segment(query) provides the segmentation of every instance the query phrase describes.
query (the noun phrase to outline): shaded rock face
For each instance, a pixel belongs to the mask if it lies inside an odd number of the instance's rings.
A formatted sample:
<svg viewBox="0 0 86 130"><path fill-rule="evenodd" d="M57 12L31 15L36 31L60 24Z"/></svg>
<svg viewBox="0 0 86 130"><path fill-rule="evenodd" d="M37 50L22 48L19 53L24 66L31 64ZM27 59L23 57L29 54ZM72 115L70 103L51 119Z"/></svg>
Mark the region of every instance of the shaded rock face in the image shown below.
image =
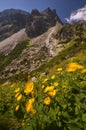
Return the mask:
<svg viewBox="0 0 86 130"><path fill-rule="evenodd" d="M60 23L61 23L61 22L58 16L57 15L55 10L50 10L52 9L48 8L47 9L41 12L39 12L39 11L35 9L36 10L32 10L31 14L32 15L28 17L26 25L26 31L29 37L30 36L32 38L40 35L45 32L51 27L55 25L57 21Z"/></svg>
<svg viewBox="0 0 86 130"><path fill-rule="evenodd" d="M47 9L41 12L40 13L37 9L33 9L31 13L26 12L21 10L13 9L9 9L2 12L0 12L0 41L1 41L15 33L22 29L22 28L26 28L26 32L28 35L28 36L32 38L40 35L41 34L45 32L51 27L55 25L57 21L60 23L61 23L61 22L58 16L57 15L55 10L50 10L52 9L48 8Z"/></svg>
<svg viewBox="0 0 86 130"><path fill-rule="evenodd" d="M27 18L27 16L30 14L24 11L13 9L9 9L7 10L6 10L2 12L0 12L0 41L1 41L15 33L21 29L25 27Z"/></svg>

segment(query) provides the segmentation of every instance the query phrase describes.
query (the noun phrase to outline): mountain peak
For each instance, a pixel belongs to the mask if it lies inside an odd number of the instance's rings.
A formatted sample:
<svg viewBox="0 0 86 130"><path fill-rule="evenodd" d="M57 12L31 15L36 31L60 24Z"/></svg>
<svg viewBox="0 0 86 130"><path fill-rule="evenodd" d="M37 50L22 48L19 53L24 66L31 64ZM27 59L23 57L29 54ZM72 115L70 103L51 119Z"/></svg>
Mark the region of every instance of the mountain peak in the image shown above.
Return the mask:
<svg viewBox="0 0 86 130"><path fill-rule="evenodd" d="M61 24L62 24L61 20L59 18L56 13L56 11L51 9L48 7L48 8L41 12L40 12L36 9L32 10L31 15L30 17L29 15L26 25L26 31L29 37L34 38L32 37L36 37L47 31L49 28L55 26L57 22Z"/></svg>
<svg viewBox="0 0 86 130"><path fill-rule="evenodd" d="M35 16L39 16L40 14L40 12L36 9L32 9L31 15Z"/></svg>
<svg viewBox="0 0 86 130"><path fill-rule="evenodd" d="M26 28L26 32L30 38L35 37L40 35L45 32L51 27L55 26L55 25L57 21L62 24L59 18L56 13L56 11L51 9L48 6L48 8L41 12L39 10L35 9L33 9L31 13L29 13L25 11L18 9L13 9L13 8L5 10L1 12L0 13L0 41L1 41L10 36L14 33L15 33L23 28Z"/></svg>

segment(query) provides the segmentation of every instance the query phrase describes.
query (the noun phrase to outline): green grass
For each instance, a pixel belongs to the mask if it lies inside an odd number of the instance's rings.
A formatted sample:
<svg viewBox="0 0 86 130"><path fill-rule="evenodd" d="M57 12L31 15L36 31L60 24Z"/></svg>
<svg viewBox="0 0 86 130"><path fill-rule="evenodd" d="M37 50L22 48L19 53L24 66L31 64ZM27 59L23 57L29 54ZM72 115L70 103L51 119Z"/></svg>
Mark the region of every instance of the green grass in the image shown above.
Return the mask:
<svg viewBox="0 0 86 130"><path fill-rule="evenodd" d="M72 58L73 60L73 57L77 56L77 60L76 58L75 60L82 64L86 65L86 55L85 57L86 53L86 42L81 43L83 42L74 42L68 45L60 52L58 56L56 56L50 61L46 63L40 67L36 70L32 71L31 74L32 76L39 72L39 73L42 72L46 72L47 71L48 72L54 68L56 66L63 66L64 67L66 63L67 65L68 61L69 63ZM78 55L83 54L80 56Z"/></svg>
<svg viewBox="0 0 86 130"><path fill-rule="evenodd" d="M22 52L27 46L29 43L28 41L25 41L21 42L15 47L11 53L6 56L2 54L0 54L0 71L1 71L15 59L19 57L19 56Z"/></svg>

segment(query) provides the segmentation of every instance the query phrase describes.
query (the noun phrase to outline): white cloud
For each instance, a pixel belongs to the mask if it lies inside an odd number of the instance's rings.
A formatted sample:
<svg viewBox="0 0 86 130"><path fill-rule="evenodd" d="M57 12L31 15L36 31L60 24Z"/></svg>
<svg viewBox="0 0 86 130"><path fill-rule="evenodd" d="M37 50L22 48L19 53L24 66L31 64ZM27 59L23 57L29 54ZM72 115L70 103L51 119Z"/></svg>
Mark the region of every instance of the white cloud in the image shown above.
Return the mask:
<svg viewBox="0 0 86 130"><path fill-rule="evenodd" d="M66 21L70 23L74 21L85 20L86 20L86 4L85 6L79 9L72 13L71 14L69 18L65 18Z"/></svg>

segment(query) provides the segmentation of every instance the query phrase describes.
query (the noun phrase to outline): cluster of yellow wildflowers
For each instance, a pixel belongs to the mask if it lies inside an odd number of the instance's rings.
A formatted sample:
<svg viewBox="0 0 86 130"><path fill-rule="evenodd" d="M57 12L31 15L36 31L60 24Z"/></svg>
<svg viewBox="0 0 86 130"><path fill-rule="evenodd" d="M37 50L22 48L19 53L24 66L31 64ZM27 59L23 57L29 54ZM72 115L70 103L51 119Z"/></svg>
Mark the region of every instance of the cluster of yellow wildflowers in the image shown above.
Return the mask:
<svg viewBox="0 0 86 130"><path fill-rule="evenodd" d="M43 103L46 105L50 105L51 103L51 98L52 100L54 96L55 97L59 90L60 93L59 87L58 84L59 86L58 80L57 82L56 78L57 80L56 75L51 75L53 76L50 76L49 80L47 76L46 78L41 80L42 87L40 89L42 88L43 95L44 93L46 96L47 97L43 98ZM26 112L32 114L33 116L36 112L35 108L34 110L35 104L34 106L35 102L35 98L36 100L35 96L39 96L38 93L39 90L36 90L35 86L34 88L34 84L31 80L30 82L27 82L25 88L23 92L29 97L29 98L26 103L25 108ZM77 70L81 70L81 73L85 73L86 71L85 67L77 63L69 63L67 66L66 71L69 72L73 72ZM20 93L20 89L19 87L14 90L15 94L15 97L17 101L20 101L22 98L22 94ZM15 108L15 111L18 111L20 106L18 104ZM55 71L60 72L64 69L63 68L59 68ZM64 89L66 89L69 87L66 85L62 85L63 90ZM15 85L10 86L12 87ZM29 96L30 94L30 98ZM51 84L48 84L49 83Z"/></svg>
<svg viewBox="0 0 86 130"><path fill-rule="evenodd" d="M22 98L22 94L20 92L20 88L18 88L20 87L16 88L14 92L16 93L15 97L17 101L20 101Z"/></svg>
<svg viewBox="0 0 86 130"><path fill-rule="evenodd" d="M33 98L30 98L26 104L26 110L27 112L32 114L33 116L36 112L37 111L33 108L33 104L35 100L34 96ZM35 92L34 89L34 83L32 81L27 83L25 88L24 91L25 94L30 94L31 93L33 97Z"/></svg>

